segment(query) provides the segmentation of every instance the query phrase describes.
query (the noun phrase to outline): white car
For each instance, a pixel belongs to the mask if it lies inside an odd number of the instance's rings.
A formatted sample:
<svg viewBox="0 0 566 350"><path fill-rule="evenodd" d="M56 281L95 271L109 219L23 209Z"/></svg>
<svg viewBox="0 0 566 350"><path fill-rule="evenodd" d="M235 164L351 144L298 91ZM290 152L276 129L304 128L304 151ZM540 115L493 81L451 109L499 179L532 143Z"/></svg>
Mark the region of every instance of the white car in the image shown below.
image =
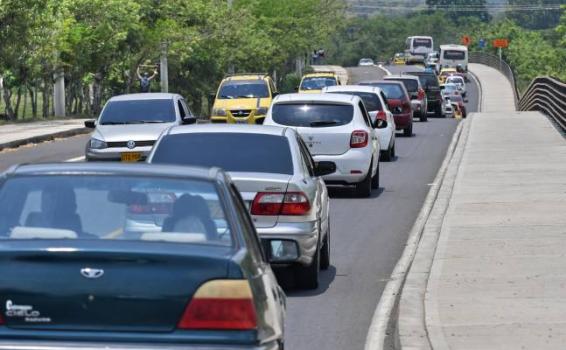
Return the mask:
<svg viewBox="0 0 566 350"><path fill-rule="evenodd" d="M375 64L373 60L369 58L363 58L361 59L360 60L358 66L374 66Z"/></svg>
<svg viewBox="0 0 566 350"><path fill-rule="evenodd" d="M457 85L458 89L458 90L463 97L466 97L467 93L466 84L464 78L460 76L454 75L452 75L446 78L446 84L453 84Z"/></svg>
<svg viewBox="0 0 566 350"><path fill-rule="evenodd" d="M381 156L384 161L392 161L395 157L395 135L396 127L393 115L386 102L387 98L380 88L371 86L353 85L344 85L342 86L327 87L323 89L323 93L335 93L351 95L355 95L361 98L371 118L372 123L376 126L380 123L379 128L376 128L381 148Z"/></svg>
<svg viewBox="0 0 566 350"><path fill-rule="evenodd" d="M379 139L363 102L358 96L335 94L289 94L277 96L273 102L266 117L264 124L296 129L303 139L316 162L326 161L333 162L336 166L336 171L323 177L328 186L354 186L354 193L360 197L369 197L373 189L379 188L379 162L380 150Z"/></svg>

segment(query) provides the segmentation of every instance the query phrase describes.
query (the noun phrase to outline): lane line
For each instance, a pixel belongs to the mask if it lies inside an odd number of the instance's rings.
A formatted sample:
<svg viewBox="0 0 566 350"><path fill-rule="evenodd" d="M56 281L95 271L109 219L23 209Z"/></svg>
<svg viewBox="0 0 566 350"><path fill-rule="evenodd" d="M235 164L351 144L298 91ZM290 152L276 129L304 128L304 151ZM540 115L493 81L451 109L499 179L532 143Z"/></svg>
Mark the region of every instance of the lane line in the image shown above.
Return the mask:
<svg viewBox="0 0 566 350"><path fill-rule="evenodd" d="M85 156L80 156L79 157L71 158L64 161L66 162L80 162L85 160Z"/></svg>
<svg viewBox="0 0 566 350"><path fill-rule="evenodd" d="M392 73L386 68L382 65L380 65L382 64L378 65L378 69L379 68L383 71L388 75L392 75Z"/></svg>

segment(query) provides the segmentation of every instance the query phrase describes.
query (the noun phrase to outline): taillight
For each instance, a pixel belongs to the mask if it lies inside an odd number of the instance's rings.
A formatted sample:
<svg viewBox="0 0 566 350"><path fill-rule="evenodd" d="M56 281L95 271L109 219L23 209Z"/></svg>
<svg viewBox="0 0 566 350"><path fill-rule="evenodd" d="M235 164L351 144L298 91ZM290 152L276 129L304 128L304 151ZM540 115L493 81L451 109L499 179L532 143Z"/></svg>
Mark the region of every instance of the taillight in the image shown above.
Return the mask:
<svg viewBox="0 0 566 350"><path fill-rule="evenodd" d="M0 325L4 325L4 323L5 323L2 315L0 313Z"/></svg>
<svg viewBox="0 0 566 350"><path fill-rule="evenodd" d="M362 148L366 146L367 146L368 142L369 136L367 132L363 130L356 130L352 132L351 136L350 147L353 148Z"/></svg>
<svg viewBox="0 0 566 350"><path fill-rule="evenodd" d="M251 207L251 214L254 215L266 216L289 215L304 215L308 213L310 209L310 204L308 199L304 193L300 192L289 192L285 193L277 192L259 192L255 197Z"/></svg>
<svg viewBox="0 0 566 350"><path fill-rule="evenodd" d="M419 100L423 100L425 97L425 91L421 88L419 88L418 93L418 98Z"/></svg>
<svg viewBox="0 0 566 350"><path fill-rule="evenodd" d="M386 112L382 110L377 113L377 118L378 120L382 120L387 121L387 117Z"/></svg>
<svg viewBox="0 0 566 350"><path fill-rule="evenodd" d="M177 328L182 329L232 330L248 330L255 329L257 325L257 318L251 289L247 280L214 280L205 283L197 290L178 323Z"/></svg>

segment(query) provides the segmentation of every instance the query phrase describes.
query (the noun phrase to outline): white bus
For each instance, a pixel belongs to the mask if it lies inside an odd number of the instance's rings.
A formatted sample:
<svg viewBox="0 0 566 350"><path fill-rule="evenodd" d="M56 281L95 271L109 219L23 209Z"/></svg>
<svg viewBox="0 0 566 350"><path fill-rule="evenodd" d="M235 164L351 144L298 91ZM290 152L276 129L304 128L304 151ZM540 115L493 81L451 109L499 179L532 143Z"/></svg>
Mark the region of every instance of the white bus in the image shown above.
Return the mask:
<svg viewBox="0 0 566 350"><path fill-rule="evenodd" d="M413 56L420 56L425 60L428 54L434 52L433 38L429 36L411 36L406 39L406 52Z"/></svg>
<svg viewBox="0 0 566 350"><path fill-rule="evenodd" d="M439 61L440 69L445 68L456 68L459 66L461 66L465 73L468 71L468 49L466 46L458 45L440 45L440 56Z"/></svg>

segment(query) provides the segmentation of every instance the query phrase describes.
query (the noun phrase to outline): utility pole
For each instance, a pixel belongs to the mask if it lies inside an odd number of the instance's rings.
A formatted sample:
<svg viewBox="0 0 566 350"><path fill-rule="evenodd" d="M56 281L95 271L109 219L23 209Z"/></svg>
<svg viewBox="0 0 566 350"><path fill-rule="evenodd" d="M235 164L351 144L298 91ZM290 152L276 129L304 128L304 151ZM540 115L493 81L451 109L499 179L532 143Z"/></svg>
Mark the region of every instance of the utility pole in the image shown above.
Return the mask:
<svg viewBox="0 0 566 350"><path fill-rule="evenodd" d="M55 79L54 88L54 112L55 116L60 117L66 117L65 104L65 89L64 72L62 69L58 69L54 75L54 81Z"/></svg>
<svg viewBox="0 0 566 350"><path fill-rule="evenodd" d="M235 72L235 68L234 64L230 64L230 66L228 68L228 73L230 74L234 74ZM233 0L227 0L228 9L231 10L233 6Z"/></svg>
<svg viewBox="0 0 566 350"><path fill-rule="evenodd" d="M161 45L160 69L160 78L161 92L167 93L169 91L168 88L168 65L167 56L168 46L167 42L162 42Z"/></svg>

